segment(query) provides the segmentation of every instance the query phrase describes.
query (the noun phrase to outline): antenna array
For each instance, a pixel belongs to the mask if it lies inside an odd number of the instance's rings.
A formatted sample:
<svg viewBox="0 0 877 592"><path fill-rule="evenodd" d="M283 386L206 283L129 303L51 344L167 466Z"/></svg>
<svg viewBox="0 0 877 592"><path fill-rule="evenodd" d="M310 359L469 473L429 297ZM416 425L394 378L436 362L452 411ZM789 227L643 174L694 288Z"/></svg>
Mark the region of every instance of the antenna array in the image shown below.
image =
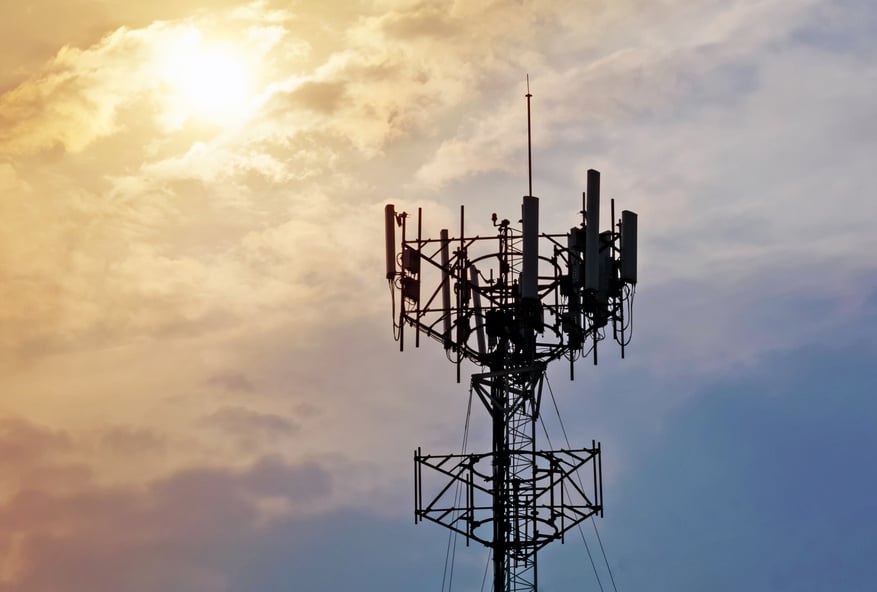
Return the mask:
<svg viewBox="0 0 877 592"><path fill-rule="evenodd" d="M386 205L386 276L399 311L394 316L395 336L404 351L406 328L413 328L416 348L422 335L437 340L455 365L458 383L464 359L484 369L471 377L471 386L490 416L492 425L491 452L435 455L415 451L415 521L433 521L492 549L494 592L536 591L537 587L536 552L591 516L603 514L601 447L598 442L577 450L537 451L535 434L546 367L552 360L567 359L572 380L576 360L591 355L597 365L597 348L610 331L623 353L630 338L632 304L637 278L637 214L624 210L616 221L614 199L611 203L612 228L600 232L600 172L589 169L580 225L558 235L539 231L539 197L524 195L519 228L493 214L494 236L466 235L464 208L460 208L459 236L442 229L437 239L425 238L422 229L422 209L417 208L416 229L409 229L409 215Z"/></svg>

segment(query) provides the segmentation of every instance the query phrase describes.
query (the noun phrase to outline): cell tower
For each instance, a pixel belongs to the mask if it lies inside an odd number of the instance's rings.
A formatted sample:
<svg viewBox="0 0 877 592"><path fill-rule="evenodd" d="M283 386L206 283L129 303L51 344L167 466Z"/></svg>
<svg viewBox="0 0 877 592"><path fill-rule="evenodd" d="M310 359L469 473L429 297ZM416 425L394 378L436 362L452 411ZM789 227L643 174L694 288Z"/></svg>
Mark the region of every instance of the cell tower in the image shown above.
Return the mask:
<svg viewBox="0 0 877 592"><path fill-rule="evenodd" d="M622 353L629 340L633 297L637 278L637 213L623 210L618 221L611 201L612 229L600 232L600 172L588 169L581 224L560 235L539 232L539 198L532 195L532 161L530 147L530 92L527 88L529 191L523 198L520 228L492 214L495 236L466 236L464 208L460 208L459 237L453 237L444 228L437 239L422 236L422 210L417 211L416 234L412 239L408 215L389 204L385 208L386 238L386 274L393 296L395 337L404 351L406 326L413 328L416 348L422 334L440 342L457 370L457 383L464 358L486 370L471 376L471 387L487 410L492 424L492 449L487 453L425 454L418 448L415 452L415 522L430 520L492 549L494 592L537 591L537 552L586 519L603 513L601 446L597 442L580 449L542 450L535 445L545 371L551 361L567 359L573 380L575 360L591 355L596 366L598 344L610 330ZM396 227L401 229L401 250L397 250Z"/></svg>

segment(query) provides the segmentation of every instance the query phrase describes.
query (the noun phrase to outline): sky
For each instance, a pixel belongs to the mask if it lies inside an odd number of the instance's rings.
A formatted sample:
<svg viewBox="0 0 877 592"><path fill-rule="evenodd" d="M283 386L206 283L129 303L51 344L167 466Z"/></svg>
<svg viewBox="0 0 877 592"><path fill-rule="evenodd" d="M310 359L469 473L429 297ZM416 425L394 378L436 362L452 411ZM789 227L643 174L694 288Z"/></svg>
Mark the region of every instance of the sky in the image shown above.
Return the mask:
<svg viewBox="0 0 877 592"><path fill-rule="evenodd" d="M529 73L532 94L534 193L541 198L541 228L561 233L577 222L588 168L602 170L604 195L639 213L639 270L633 338L624 360L608 346L598 367L580 363L572 383L564 366L548 375L573 445L603 442L605 517L597 521L606 562L590 523L582 533L540 554L540 589L627 591L873 591L877 577L877 429L877 201L877 8L870 0L450 1L31 0L0 0L0 590L4 592L435 590L441 592L448 534L434 524L413 525L411 450L450 452L459 449L469 390L461 383L435 343L400 353L393 336L383 257L383 206L424 212L427 235L453 222L462 203L472 224L487 227L490 213L513 217L527 188L525 77ZM487 550L457 544L453 590L481 590ZM485 445L483 410L476 409L472 447Z"/></svg>

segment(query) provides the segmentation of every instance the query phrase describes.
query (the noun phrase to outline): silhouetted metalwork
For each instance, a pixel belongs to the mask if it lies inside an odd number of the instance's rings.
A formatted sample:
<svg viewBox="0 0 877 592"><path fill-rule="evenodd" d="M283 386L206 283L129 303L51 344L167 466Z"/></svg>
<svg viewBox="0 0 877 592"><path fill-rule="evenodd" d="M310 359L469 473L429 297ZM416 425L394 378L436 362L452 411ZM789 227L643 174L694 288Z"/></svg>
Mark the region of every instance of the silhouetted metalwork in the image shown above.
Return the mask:
<svg viewBox="0 0 877 592"><path fill-rule="evenodd" d="M494 592L536 591L537 585L536 552L591 516L603 514L601 444L575 450L538 450L535 444L545 370L551 361L567 358L572 380L575 360L592 354L596 365L598 344L610 330L623 351L629 340L632 303L636 281L637 214L625 210L616 222L613 199L611 209L613 228L599 232L600 173L589 169L580 225L561 235L539 232L539 198L524 195L520 229L493 214L494 236L466 236L464 208L460 208L459 237L443 229L436 240L422 236L422 211L418 208L415 237L411 237L409 214L386 205L386 275L393 293L395 336L404 350L406 327L413 328L416 347L422 334L439 341L456 367L458 383L464 358L487 370L471 376L471 387L490 415L492 427L491 452L435 455L415 451L415 519L435 522L493 549ZM396 228L401 229L400 251L396 241Z"/></svg>

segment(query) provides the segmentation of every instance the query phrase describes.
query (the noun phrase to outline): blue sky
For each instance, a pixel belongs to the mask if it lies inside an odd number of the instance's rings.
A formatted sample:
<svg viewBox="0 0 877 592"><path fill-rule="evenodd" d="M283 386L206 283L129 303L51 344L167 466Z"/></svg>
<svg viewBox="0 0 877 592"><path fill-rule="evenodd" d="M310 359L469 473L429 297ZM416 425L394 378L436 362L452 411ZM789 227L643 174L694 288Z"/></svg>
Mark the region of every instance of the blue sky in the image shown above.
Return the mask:
<svg viewBox="0 0 877 592"><path fill-rule="evenodd" d="M598 525L618 590L872 590L876 579L875 495L877 316L877 173L877 8L867 1L761 0L686 2L407 2L161 1L138 5L100 0L42 1L5 6L0 32L0 447L0 590L46 591L440 590L448 534L434 525L413 525L411 451L418 446L437 452L459 448L468 394L437 346L398 353L383 273L382 205L423 209L427 234L453 223L462 203L472 230L487 229L492 211L512 219L526 190L525 74L529 73L533 96L534 192L541 197L542 228L562 232L575 223L588 168L602 170L604 194L640 214L640 269L633 342L624 361L604 347L598 367L581 363L571 384L563 367L549 376L573 444L603 442L606 516ZM574 537L540 557L542 590L599 590L583 544ZM453 590L481 590L486 550L458 545ZM590 525L584 526L605 590L611 586Z"/></svg>

